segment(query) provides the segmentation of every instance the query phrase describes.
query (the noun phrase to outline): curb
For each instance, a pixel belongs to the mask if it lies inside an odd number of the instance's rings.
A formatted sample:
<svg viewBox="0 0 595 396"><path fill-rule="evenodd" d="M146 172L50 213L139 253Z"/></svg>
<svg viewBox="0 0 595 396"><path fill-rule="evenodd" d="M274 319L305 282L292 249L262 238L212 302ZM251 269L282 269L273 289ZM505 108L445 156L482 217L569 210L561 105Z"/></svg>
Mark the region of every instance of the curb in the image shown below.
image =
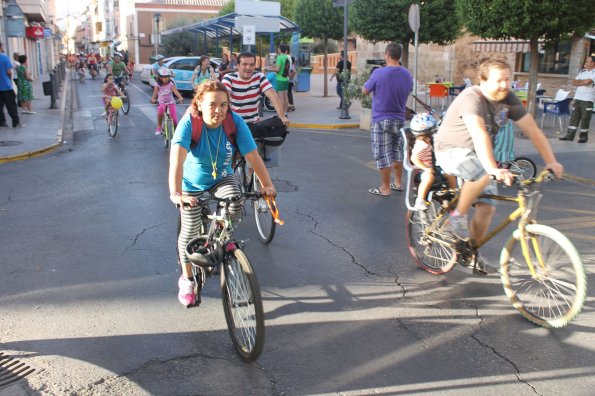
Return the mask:
<svg viewBox="0 0 595 396"><path fill-rule="evenodd" d="M47 154L53 151L62 145L61 141L48 146L43 148L14 155L4 157L0 157L0 163L14 162L29 159Z"/></svg>
<svg viewBox="0 0 595 396"><path fill-rule="evenodd" d="M10 156L0 157L0 163L4 163L15 162L29 159L42 156L51 153L63 145L64 137L64 124L66 101L68 95L67 91L70 87L69 81L70 75L69 69L67 68L67 73L64 80L64 84L62 88L62 95L63 95L60 107L60 110L62 114L63 123L62 127L57 129L56 138L57 142L51 145L39 149L28 151Z"/></svg>
<svg viewBox="0 0 595 396"><path fill-rule="evenodd" d="M292 127L300 129L352 129L356 128L359 129L359 124L326 124L304 123L298 123L290 122L288 127Z"/></svg>

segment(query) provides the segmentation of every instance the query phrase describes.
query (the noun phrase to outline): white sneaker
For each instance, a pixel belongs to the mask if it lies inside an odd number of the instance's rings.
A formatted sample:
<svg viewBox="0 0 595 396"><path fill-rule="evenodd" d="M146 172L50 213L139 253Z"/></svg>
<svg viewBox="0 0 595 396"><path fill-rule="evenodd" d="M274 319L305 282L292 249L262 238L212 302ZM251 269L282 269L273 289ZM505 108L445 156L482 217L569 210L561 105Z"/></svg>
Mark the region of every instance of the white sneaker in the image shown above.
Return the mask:
<svg viewBox="0 0 595 396"><path fill-rule="evenodd" d="M424 211L428 209L428 205L430 205L424 200L422 200L416 199L414 207L415 210L420 210Z"/></svg>

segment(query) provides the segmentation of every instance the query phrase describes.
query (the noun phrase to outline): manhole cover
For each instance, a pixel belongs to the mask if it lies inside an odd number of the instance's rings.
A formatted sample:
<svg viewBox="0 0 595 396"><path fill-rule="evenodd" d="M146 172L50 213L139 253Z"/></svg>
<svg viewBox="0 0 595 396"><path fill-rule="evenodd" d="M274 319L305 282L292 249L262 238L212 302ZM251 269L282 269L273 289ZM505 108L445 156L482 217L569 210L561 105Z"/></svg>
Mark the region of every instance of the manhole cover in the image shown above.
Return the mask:
<svg viewBox="0 0 595 396"><path fill-rule="evenodd" d="M3 147L14 146L22 144L22 142L20 141L0 141L0 147Z"/></svg>
<svg viewBox="0 0 595 396"><path fill-rule="evenodd" d="M35 369L18 360L17 360L12 357L0 352L0 389L21 380L35 371Z"/></svg>

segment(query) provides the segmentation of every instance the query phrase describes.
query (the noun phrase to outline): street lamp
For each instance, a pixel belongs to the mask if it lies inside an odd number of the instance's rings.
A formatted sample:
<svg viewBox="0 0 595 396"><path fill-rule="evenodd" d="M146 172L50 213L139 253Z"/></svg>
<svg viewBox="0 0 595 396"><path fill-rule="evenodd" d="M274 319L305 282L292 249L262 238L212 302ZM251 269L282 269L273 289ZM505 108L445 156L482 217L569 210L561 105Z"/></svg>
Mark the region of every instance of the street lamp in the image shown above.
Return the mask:
<svg viewBox="0 0 595 396"><path fill-rule="evenodd" d="M156 58L158 54L159 40L159 25L161 14L159 13L155 13L153 17L154 27L154 40L155 52L155 56Z"/></svg>

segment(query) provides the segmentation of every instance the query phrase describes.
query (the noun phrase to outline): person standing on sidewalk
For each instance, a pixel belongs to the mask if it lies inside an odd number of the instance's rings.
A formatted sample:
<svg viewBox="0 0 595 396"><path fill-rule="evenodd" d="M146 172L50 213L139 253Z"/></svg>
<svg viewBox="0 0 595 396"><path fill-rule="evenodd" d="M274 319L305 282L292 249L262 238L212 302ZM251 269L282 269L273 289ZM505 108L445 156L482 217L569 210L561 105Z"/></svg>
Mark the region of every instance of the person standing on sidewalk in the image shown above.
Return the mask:
<svg viewBox="0 0 595 396"><path fill-rule="evenodd" d="M37 114L32 111L31 104L33 97L33 92L32 83L33 79L27 67L27 55L20 55L18 59L20 65L19 65L17 69L18 91L18 100L23 108L22 113L27 114Z"/></svg>
<svg viewBox="0 0 595 396"><path fill-rule="evenodd" d="M291 59L289 55L289 46L283 42L278 48L278 53L275 65L268 68L268 70L276 73L276 90L282 105L283 113L287 114L289 102L288 97L289 75L291 67Z"/></svg>
<svg viewBox="0 0 595 396"><path fill-rule="evenodd" d="M413 78L407 69L400 66L400 60L402 53L402 48L400 44L391 43L386 48L384 56L386 66L375 70L361 90L364 95L374 94L372 106L371 140L373 157L376 161L376 165L380 173L381 185L368 190L369 193L376 195L387 196L391 194L391 190L402 191L403 157L403 144L400 129L404 124L407 98L413 86ZM390 182L392 168L395 172L395 178L393 183Z"/></svg>
<svg viewBox="0 0 595 396"><path fill-rule="evenodd" d="M340 61L337 63L335 73L331 75L330 80L331 82L336 76L337 81L336 92L340 99L340 103L338 109L343 109L343 86L346 76L347 78L347 82L349 81L349 77L344 75L343 72L346 69L350 77L352 66L351 61L344 62L344 56L342 51L340 54ZM344 66L346 62L346 67Z"/></svg>
<svg viewBox="0 0 595 396"><path fill-rule="evenodd" d="M2 43L0 43L0 127L6 127L6 118L3 110L5 106L12 120L12 126L15 128L22 126L20 123L14 89L12 83L12 64L9 57L4 52Z"/></svg>
<svg viewBox="0 0 595 396"><path fill-rule="evenodd" d="M577 87L573 102L572 111L567 132L565 136L559 138L559 140L569 141L573 141L580 122L580 131L578 143L586 143L588 139L589 127L595 99L595 56L587 56L584 67L571 84Z"/></svg>

